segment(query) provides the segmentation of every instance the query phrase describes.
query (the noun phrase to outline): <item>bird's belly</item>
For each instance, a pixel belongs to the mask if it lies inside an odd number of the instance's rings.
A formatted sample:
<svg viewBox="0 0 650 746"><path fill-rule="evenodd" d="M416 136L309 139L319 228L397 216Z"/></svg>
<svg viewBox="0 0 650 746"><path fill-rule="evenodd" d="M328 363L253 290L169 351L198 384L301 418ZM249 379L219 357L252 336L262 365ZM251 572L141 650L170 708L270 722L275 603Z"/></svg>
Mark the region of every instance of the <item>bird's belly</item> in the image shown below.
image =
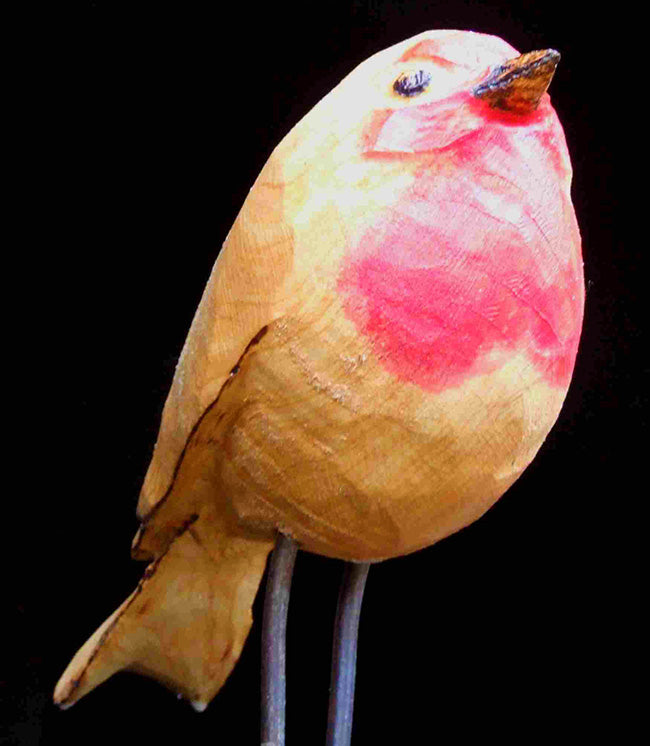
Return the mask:
<svg viewBox="0 0 650 746"><path fill-rule="evenodd" d="M556 418L565 392L548 385L524 356L513 354L498 369L437 394L403 383L386 370L352 330L299 325L287 319L272 324L260 343L250 350L220 399L218 409L224 413L219 435L216 490L227 497L244 524L277 527L294 537L304 549L344 559L378 560L414 551L455 532L485 513L531 461Z"/></svg>

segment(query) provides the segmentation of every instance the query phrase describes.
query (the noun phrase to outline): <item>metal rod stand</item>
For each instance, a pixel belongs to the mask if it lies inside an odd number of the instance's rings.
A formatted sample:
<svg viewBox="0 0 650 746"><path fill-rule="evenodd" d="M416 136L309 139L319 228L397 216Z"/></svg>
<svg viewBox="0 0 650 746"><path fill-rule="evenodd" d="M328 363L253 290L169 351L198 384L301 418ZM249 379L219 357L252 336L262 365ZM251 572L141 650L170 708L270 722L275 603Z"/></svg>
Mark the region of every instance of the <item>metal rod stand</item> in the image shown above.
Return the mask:
<svg viewBox="0 0 650 746"><path fill-rule="evenodd" d="M335 625L334 636L327 736L326 746L349 746L351 741L353 713L358 633L359 619L366 581L370 565L366 563L347 563L339 594Z"/></svg>
<svg viewBox="0 0 650 746"><path fill-rule="evenodd" d="M298 547L294 540L283 534L279 534L278 540L271 556L267 581L263 615L262 646L262 703L261 736L262 746L285 746L286 679L285 675L286 663L286 637L287 615L293 570Z"/></svg>

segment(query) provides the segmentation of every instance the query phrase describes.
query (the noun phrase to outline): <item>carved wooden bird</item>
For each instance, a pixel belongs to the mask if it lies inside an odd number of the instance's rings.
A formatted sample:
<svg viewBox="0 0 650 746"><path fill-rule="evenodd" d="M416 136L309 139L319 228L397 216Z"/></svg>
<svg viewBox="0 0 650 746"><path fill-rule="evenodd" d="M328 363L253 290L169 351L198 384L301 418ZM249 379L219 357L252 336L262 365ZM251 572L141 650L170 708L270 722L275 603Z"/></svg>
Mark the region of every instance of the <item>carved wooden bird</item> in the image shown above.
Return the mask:
<svg viewBox="0 0 650 746"><path fill-rule="evenodd" d="M221 687L239 657L252 622L251 607L278 533L289 536L301 549L358 563L376 562L427 547L477 519L502 495L532 460L557 417L570 381L580 334L584 299L579 235L570 197L571 168L563 133L546 91L559 56L552 49L522 55L498 37L463 31L428 31L380 52L359 65L287 134L264 165L220 251L180 357L137 509L142 524L133 544L133 557L151 561L139 586L81 648L57 685L54 701L69 706L120 668L153 676L202 710Z"/></svg>

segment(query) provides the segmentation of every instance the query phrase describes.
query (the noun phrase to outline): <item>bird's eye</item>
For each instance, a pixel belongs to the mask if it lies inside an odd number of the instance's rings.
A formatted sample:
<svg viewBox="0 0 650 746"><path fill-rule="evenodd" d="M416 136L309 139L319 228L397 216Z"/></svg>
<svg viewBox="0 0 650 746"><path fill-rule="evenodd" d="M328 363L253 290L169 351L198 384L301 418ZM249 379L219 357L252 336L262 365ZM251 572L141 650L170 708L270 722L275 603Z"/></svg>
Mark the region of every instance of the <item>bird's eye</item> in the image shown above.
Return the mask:
<svg viewBox="0 0 650 746"><path fill-rule="evenodd" d="M420 94L428 87L432 76L427 72L423 70L407 73L402 73L396 80L393 85L393 90L401 96L410 97Z"/></svg>

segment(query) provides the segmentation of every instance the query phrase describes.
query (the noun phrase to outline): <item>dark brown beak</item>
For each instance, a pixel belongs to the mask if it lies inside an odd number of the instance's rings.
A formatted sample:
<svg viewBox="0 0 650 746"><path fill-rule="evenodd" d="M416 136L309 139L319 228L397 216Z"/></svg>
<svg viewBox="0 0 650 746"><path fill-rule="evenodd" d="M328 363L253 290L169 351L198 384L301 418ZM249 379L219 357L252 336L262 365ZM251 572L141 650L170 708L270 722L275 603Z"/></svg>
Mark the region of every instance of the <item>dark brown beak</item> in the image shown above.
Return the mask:
<svg viewBox="0 0 650 746"><path fill-rule="evenodd" d="M473 89L473 94L487 102L490 106L522 115L530 113L536 109L542 96L549 86L560 58L560 53L552 49L547 49L526 53L508 61L494 70Z"/></svg>

